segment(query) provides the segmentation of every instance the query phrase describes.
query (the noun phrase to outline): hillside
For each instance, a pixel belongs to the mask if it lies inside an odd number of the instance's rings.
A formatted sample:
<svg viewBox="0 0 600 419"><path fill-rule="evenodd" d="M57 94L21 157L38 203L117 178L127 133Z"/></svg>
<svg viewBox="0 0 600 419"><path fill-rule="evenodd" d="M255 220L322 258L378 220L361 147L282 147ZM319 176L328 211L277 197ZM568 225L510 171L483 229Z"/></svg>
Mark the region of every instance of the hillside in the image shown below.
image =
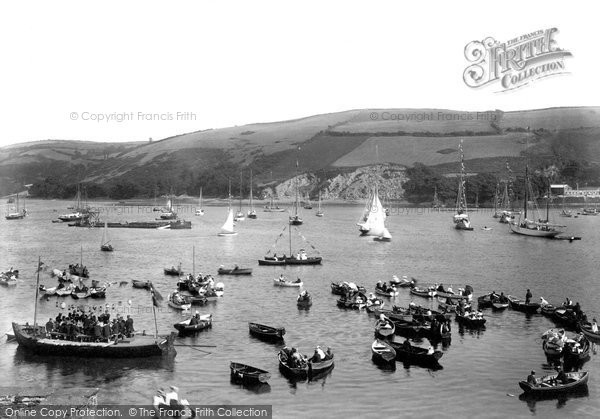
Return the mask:
<svg viewBox="0 0 600 419"><path fill-rule="evenodd" d="M557 108L508 112L496 110L485 112L470 112L439 109L365 109L313 116L294 120L199 131L151 142L119 143L104 143L52 140L26 143L0 148L0 196L22 189L22 185L33 183L41 195L50 196L70 193L66 185L82 182L94 187L97 194L113 195L117 185L121 194L147 196L167 192L195 194L201 185L207 195L223 195L230 177L235 188L239 178L239 170L245 170L246 183L251 168L257 188L281 184L295 176L297 160L299 173L309 172L315 175L313 189L338 176L352 173L364 166L388 163L399 169L413 167L417 162L432 167L443 175L458 170L457 146L462 139L467 168L478 173L500 174L508 158L517 167L525 154L541 164L553 164L576 167L572 174L593 183L600 160L600 107L580 108Z"/></svg>

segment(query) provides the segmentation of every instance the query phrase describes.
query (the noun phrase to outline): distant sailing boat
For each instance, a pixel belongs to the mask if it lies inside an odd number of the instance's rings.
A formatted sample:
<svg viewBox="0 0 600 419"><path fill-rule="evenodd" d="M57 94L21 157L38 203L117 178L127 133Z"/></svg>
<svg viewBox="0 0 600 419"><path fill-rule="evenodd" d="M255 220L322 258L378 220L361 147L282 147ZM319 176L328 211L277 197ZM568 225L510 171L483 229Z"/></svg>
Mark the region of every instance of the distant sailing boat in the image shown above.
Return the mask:
<svg viewBox="0 0 600 419"><path fill-rule="evenodd" d="M177 219L177 215L175 211L173 210L172 199L172 195L170 194L167 198L167 202L166 209L162 212L161 212L159 220L173 220Z"/></svg>
<svg viewBox="0 0 600 419"><path fill-rule="evenodd" d="M245 216L242 210L242 172L240 172L240 187L239 204L239 208L235 215L234 220L235 221L241 221L245 220Z"/></svg>
<svg viewBox="0 0 600 419"><path fill-rule="evenodd" d="M434 192L432 206L433 209L438 209L441 207L437 192L437 186L434 187Z"/></svg>
<svg viewBox="0 0 600 419"><path fill-rule="evenodd" d="M74 209L74 212L60 215L59 214L58 219L65 222L72 221L80 221L85 218L89 216L89 207L83 205L81 195L81 188L79 184L77 186L76 201L75 205L69 208Z"/></svg>
<svg viewBox="0 0 600 419"><path fill-rule="evenodd" d="M539 212L534 200L535 211L529 211L529 215L533 212L534 219L528 219L528 203L530 197L533 197L533 192L529 178L528 166L526 163L524 183L525 181L524 207L523 216L519 215L519 222L508 223L512 232L517 234L535 237L553 238L563 232L557 228L566 227L549 223L549 210L550 190L548 193L546 204L546 219L542 220L539 216Z"/></svg>
<svg viewBox="0 0 600 419"><path fill-rule="evenodd" d="M200 208L196 209L195 214L197 216L203 216L204 214L203 204L202 199L202 187L200 187L199 200L199 207Z"/></svg>
<svg viewBox="0 0 600 419"><path fill-rule="evenodd" d="M506 167L508 173L508 177L504 185L504 189L502 197L500 203L500 207L502 210L500 213L500 218L499 222L504 224L513 223L515 220L516 212L513 207L512 192L512 172L509 165L507 160Z"/></svg>
<svg viewBox="0 0 600 419"><path fill-rule="evenodd" d="M27 211L25 208L21 209L20 210L19 201L19 196L20 195L16 194L16 206L13 208L9 209L9 210L5 216L6 220L13 220L22 219L27 215Z"/></svg>
<svg viewBox="0 0 600 419"><path fill-rule="evenodd" d="M101 244L101 251L114 251L113 247L110 243L110 239L108 235L108 232L107 221L105 221L104 226L103 234Z"/></svg>
<svg viewBox="0 0 600 419"><path fill-rule="evenodd" d="M455 228L459 230L463 230L472 231L473 229L470 223L469 216L467 212L467 208L464 175L465 177L464 156L462 145L462 139L459 146L461 169L459 183L459 187L457 195L456 208L456 213L453 218L455 224Z"/></svg>
<svg viewBox="0 0 600 419"><path fill-rule="evenodd" d="M321 191L319 191L318 206L317 211L315 215L318 217L322 217L324 216L324 212L322 211L321 204Z"/></svg>
<svg viewBox="0 0 600 419"><path fill-rule="evenodd" d="M303 224L303 221L298 212L299 208L298 193L298 158L296 161L296 165L295 188L295 195L294 210L294 214L289 216L289 224L294 225L299 225Z"/></svg>
<svg viewBox="0 0 600 419"><path fill-rule="evenodd" d="M257 214L255 208L254 210L253 201L253 196L252 177L252 171L250 171L250 197L249 201L250 209L249 209L247 214L248 218L252 219L256 219L257 218Z"/></svg>
<svg viewBox="0 0 600 419"><path fill-rule="evenodd" d="M362 235L376 236L373 240L384 241L390 241L392 237L390 233L385 226L385 220L386 218L385 211L378 195L378 190L376 186L373 192L370 206L368 208L368 212L363 218L364 222L357 224Z"/></svg>
<svg viewBox="0 0 600 419"><path fill-rule="evenodd" d="M217 236L233 236L239 234L234 231L234 217L233 210L231 206L231 182L229 182L229 193L228 214L226 220L221 228L221 232Z"/></svg>

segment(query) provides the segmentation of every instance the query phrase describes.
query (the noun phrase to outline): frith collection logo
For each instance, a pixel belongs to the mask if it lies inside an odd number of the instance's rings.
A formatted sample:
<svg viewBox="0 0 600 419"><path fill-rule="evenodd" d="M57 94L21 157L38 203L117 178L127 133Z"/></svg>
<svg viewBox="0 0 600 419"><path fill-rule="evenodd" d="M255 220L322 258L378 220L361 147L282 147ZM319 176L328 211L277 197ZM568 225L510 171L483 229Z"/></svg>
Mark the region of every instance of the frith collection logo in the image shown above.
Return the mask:
<svg viewBox="0 0 600 419"><path fill-rule="evenodd" d="M499 82L501 89L497 92L503 92L519 88L539 79L566 73L564 59L571 56L571 53L558 47L554 38L559 29L550 28L523 35L502 43L489 36L481 41L473 41L466 45L464 52L465 57L470 63L463 73L463 78L466 85L472 88L478 88Z"/></svg>

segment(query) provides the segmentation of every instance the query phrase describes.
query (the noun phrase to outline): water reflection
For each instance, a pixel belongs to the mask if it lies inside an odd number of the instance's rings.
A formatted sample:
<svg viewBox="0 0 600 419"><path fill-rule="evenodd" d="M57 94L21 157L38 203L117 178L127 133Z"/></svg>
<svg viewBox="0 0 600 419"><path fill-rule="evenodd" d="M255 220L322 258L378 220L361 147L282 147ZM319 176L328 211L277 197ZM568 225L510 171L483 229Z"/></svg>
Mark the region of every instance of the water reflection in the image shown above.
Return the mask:
<svg viewBox="0 0 600 419"><path fill-rule="evenodd" d="M542 395L523 393L519 396L519 400L524 401L526 404L530 412L534 414L536 413L536 407L537 403L550 403L550 400L556 400L556 409L564 408L569 400L580 398L585 398L589 396L589 391L587 386L585 386L568 393L570 394L548 395Z"/></svg>

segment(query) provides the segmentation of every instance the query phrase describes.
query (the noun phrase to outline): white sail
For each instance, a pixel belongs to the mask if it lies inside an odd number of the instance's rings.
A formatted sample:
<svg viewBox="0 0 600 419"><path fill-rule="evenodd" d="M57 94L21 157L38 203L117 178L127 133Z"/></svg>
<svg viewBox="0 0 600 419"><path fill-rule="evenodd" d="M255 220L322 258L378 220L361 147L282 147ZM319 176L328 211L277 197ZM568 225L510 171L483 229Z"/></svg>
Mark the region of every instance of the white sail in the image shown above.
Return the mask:
<svg viewBox="0 0 600 419"><path fill-rule="evenodd" d="M385 220L386 218L384 209L379 198L377 190L374 190L373 196L366 221L359 223L362 231L366 231L366 235L377 236L381 237L385 235L391 237L391 235L385 226Z"/></svg>
<svg viewBox="0 0 600 419"><path fill-rule="evenodd" d="M225 222L221 228L221 233L219 234L235 234L234 227L234 222L233 217L234 219L233 211L230 207L229 209L227 217L227 218Z"/></svg>

